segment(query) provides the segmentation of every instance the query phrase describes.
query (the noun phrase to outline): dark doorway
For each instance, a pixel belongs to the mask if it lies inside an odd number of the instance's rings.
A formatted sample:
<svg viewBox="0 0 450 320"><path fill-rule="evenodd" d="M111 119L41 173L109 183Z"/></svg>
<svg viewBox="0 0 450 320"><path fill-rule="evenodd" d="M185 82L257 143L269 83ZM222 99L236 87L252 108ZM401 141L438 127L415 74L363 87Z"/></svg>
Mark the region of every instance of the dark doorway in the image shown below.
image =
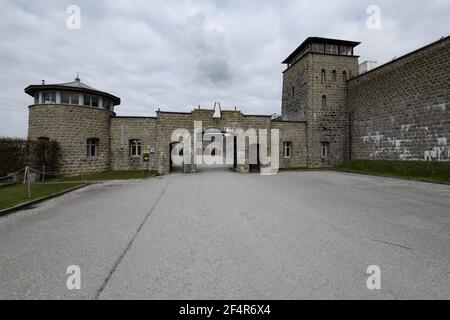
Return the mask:
<svg viewBox="0 0 450 320"><path fill-rule="evenodd" d="M170 146L170 153L169 157L170 165L170 172L183 172L184 170L184 164L179 165L175 165L172 160L172 153L175 147L178 143L171 143ZM178 154L181 156L185 155L184 154L184 149L182 148L178 150Z"/></svg>
<svg viewBox="0 0 450 320"><path fill-rule="evenodd" d="M258 144L253 144L249 146L249 172L254 173L259 173L260 171L260 154L259 156L260 149L260 145ZM251 155L256 158L257 159L252 159ZM256 151L256 156L255 154Z"/></svg>

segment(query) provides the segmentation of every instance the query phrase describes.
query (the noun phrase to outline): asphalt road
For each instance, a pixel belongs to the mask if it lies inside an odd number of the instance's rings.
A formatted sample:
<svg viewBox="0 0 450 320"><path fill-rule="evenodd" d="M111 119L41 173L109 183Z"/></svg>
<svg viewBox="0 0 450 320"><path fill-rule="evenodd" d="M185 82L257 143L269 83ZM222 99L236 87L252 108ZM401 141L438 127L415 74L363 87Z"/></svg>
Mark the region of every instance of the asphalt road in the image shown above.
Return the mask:
<svg viewBox="0 0 450 320"><path fill-rule="evenodd" d="M316 298L331 299L450 299L450 186L334 172L285 172L273 177L266 177L255 174L241 175L226 171L216 170L187 175L175 174L145 181L117 182L91 186L43 203L37 207L0 218L0 299L7 299L312 299ZM77 264L81 270L81 289L69 291L66 286L66 268ZM366 285L369 265L378 265L381 271L381 290L369 290Z"/></svg>

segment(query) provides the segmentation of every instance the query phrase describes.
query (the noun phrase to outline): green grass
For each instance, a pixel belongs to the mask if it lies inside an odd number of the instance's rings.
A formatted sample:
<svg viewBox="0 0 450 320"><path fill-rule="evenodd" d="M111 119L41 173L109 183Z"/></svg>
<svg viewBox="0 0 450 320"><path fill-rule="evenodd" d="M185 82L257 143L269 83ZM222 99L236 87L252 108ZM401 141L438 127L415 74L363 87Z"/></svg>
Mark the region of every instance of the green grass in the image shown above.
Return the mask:
<svg viewBox="0 0 450 320"><path fill-rule="evenodd" d="M143 179L145 179L159 175L157 171L139 170L124 170L122 171L109 171L98 173L80 176L64 177L56 179L58 181L94 181L117 180Z"/></svg>
<svg viewBox="0 0 450 320"><path fill-rule="evenodd" d="M57 193L77 187L83 185L80 183L45 183L43 184L35 184L31 185L32 196L30 200L28 197L27 185L22 184L18 184L2 187L0 189L0 210L15 206L16 205L34 200Z"/></svg>
<svg viewBox="0 0 450 320"><path fill-rule="evenodd" d="M398 177L409 179L428 180L438 182L443 182L450 183L450 162L424 161L397 161L375 160L355 160L336 167L335 169L341 171L364 173Z"/></svg>

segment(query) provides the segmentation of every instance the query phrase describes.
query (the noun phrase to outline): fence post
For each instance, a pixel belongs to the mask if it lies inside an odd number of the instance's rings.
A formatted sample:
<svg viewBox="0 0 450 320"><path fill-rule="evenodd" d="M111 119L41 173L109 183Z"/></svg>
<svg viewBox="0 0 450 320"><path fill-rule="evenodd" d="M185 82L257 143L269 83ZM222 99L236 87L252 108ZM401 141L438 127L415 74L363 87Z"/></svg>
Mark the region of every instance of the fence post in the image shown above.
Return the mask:
<svg viewBox="0 0 450 320"><path fill-rule="evenodd" d="M30 170L28 165L26 168L26 174L27 184L28 194L28 198L31 199L31 193L30 176Z"/></svg>

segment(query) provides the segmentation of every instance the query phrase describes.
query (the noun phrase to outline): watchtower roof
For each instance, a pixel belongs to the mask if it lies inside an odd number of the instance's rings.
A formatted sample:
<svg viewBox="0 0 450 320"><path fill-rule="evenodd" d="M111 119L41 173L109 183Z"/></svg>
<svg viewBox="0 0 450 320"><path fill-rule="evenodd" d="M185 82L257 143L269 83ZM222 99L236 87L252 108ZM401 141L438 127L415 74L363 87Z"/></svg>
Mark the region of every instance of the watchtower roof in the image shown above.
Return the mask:
<svg viewBox="0 0 450 320"><path fill-rule="evenodd" d="M345 40L331 38L317 37L308 37L305 41L290 54L282 63L285 64L289 64L298 56L305 52L311 44L335 45L345 47L351 47L352 49L360 44L360 42ZM352 54L353 56L353 51Z"/></svg>
<svg viewBox="0 0 450 320"><path fill-rule="evenodd" d="M118 105L121 103L121 99L118 97L103 91L94 88L82 82L77 75L77 78L72 82L56 84L46 84L44 83L40 85L31 85L25 88L25 93L29 94L30 96L34 96L35 93L40 91L51 90L74 91L86 93L93 94L106 97L112 100L114 105Z"/></svg>

